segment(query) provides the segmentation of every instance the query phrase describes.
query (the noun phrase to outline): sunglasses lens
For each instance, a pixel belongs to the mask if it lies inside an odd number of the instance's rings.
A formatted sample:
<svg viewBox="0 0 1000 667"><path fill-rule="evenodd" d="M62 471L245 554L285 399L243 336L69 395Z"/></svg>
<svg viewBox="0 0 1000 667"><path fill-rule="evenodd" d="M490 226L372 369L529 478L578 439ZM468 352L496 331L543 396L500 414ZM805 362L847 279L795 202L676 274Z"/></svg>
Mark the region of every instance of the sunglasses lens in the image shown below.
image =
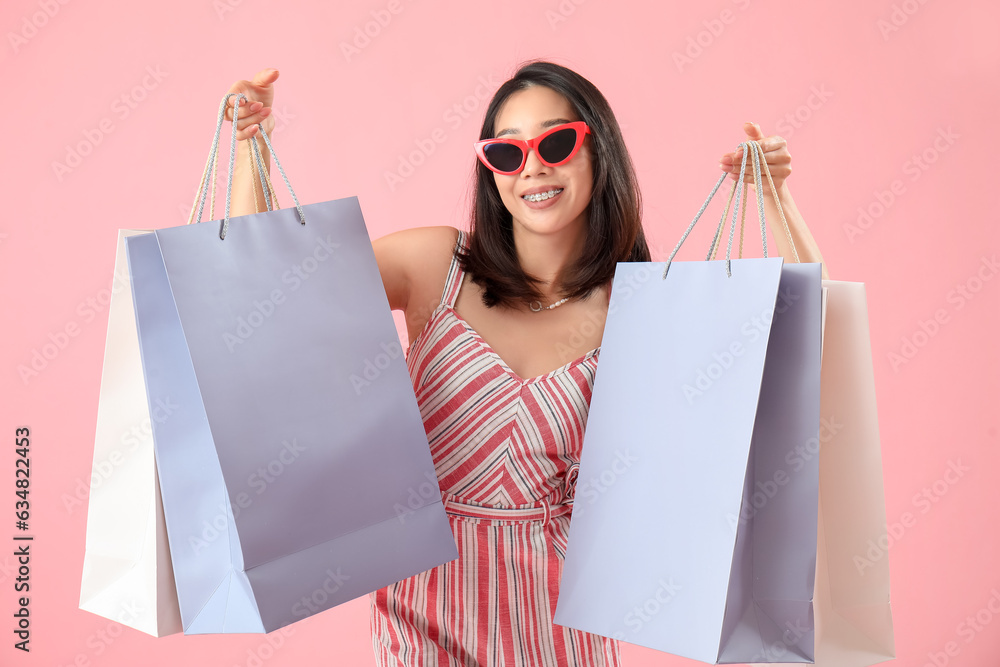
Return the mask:
<svg viewBox="0 0 1000 667"><path fill-rule="evenodd" d="M538 146L539 155L547 162L552 163L558 163L568 158L571 154L576 144L577 138L577 133L575 129L567 128L553 133L542 140Z"/></svg>
<svg viewBox="0 0 1000 667"><path fill-rule="evenodd" d="M484 154L488 162L496 169L503 172L511 172L518 169L522 162L523 154L520 148L510 144L500 143L486 145L484 149Z"/></svg>

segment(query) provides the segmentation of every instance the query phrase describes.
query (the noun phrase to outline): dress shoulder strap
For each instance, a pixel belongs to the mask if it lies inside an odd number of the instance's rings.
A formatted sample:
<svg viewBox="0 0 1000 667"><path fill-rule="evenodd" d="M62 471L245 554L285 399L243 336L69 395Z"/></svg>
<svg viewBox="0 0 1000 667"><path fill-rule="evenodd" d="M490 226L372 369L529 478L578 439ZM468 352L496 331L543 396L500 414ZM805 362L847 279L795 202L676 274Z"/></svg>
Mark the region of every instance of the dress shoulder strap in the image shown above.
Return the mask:
<svg viewBox="0 0 1000 667"><path fill-rule="evenodd" d="M456 255L453 253L441 300L441 303L449 306L454 307L459 292L464 278L464 271L461 266ZM464 230L459 230L455 251L464 247L467 235Z"/></svg>

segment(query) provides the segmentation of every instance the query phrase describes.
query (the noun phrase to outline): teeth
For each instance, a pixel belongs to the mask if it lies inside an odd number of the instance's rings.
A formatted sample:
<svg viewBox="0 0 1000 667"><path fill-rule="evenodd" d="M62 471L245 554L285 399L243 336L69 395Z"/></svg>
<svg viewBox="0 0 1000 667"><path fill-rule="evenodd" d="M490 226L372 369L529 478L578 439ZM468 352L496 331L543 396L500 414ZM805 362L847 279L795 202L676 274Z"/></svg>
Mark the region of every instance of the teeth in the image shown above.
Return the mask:
<svg viewBox="0 0 1000 667"><path fill-rule="evenodd" d="M558 194L564 190L562 188L558 188L542 193L537 193L524 196L523 199L533 202L537 202L546 200Z"/></svg>

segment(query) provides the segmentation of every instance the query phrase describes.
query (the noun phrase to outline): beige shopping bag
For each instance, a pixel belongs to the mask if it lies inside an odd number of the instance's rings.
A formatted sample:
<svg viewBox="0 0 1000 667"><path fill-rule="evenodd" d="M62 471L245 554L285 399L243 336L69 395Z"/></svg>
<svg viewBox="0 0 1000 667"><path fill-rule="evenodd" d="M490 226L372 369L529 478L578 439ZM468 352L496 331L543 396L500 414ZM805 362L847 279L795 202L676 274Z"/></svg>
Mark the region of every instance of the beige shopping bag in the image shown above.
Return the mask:
<svg viewBox="0 0 1000 667"><path fill-rule="evenodd" d="M161 400L152 415L147 401L125 251L125 238L147 230L119 230L114 283L109 310L109 321L100 391L80 601L80 608L158 637L182 631L181 622L154 459L151 421L169 419L174 408L168 396Z"/></svg>
<svg viewBox="0 0 1000 667"><path fill-rule="evenodd" d="M887 528L881 456L865 288L863 283L825 280L823 284L826 297L821 380L821 426L819 447L807 447L800 455L805 457L819 449L820 465L818 544L814 599L816 663L818 667L866 667L896 657L890 603L889 564L883 549L879 558L870 558L871 544L885 544ZM771 647L769 658L780 662L782 646Z"/></svg>

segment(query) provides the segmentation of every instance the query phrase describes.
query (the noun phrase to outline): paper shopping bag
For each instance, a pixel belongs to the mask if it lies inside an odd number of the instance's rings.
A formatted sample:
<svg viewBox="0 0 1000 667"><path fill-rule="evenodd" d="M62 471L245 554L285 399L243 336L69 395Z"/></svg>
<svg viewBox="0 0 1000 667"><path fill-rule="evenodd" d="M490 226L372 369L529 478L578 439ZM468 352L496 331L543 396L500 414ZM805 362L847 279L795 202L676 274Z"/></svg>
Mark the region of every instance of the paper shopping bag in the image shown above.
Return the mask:
<svg viewBox="0 0 1000 667"><path fill-rule="evenodd" d="M765 646L783 645L783 658L811 663L813 646L812 583L815 572L818 468L816 461L797 460L795 454L818 436L821 315L821 265L783 264L781 258L691 262L663 263L618 263L586 430L555 623L711 663L742 663L763 657Z"/></svg>
<svg viewBox="0 0 1000 667"><path fill-rule="evenodd" d="M822 369L821 412L823 422L819 447L810 451L820 459L820 507L815 598L817 667L866 667L896 657L890 604L889 565L881 551L874 559L869 553L873 545L885 544L887 529L873 367L864 283L824 280L827 302Z"/></svg>
<svg viewBox="0 0 1000 667"><path fill-rule="evenodd" d="M136 230L119 230L99 402L79 608L158 637L182 631L154 459L151 421L169 419L173 405L169 396L152 414L146 399L131 292L125 254L125 237L146 232Z"/></svg>
<svg viewBox="0 0 1000 667"><path fill-rule="evenodd" d="M128 238L127 247L148 400L170 394L180 406L167 422L153 424L155 452L184 633L268 632L457 558L457 549L439 493L420 496L425 503L412 503L416 491L436 476L427 439L358 200L347 198L232 218L224 218Z"/></svg>
<svg viewBox="0 0 1000 667"><path fill-rule="evenodd" d="M804 663L811 659L812 623L811 605L816 544L816 469L805 462L797 470L785 457L817 436L819 404L819 265L782 265L781 260L733 260L731 279L717 262L678 262L661 285L655 264L618 264L586 431L555 623L711 663L745 662L762 655L764 646L781 642ZM634 463L623 470L621 454Z"/></svg>

